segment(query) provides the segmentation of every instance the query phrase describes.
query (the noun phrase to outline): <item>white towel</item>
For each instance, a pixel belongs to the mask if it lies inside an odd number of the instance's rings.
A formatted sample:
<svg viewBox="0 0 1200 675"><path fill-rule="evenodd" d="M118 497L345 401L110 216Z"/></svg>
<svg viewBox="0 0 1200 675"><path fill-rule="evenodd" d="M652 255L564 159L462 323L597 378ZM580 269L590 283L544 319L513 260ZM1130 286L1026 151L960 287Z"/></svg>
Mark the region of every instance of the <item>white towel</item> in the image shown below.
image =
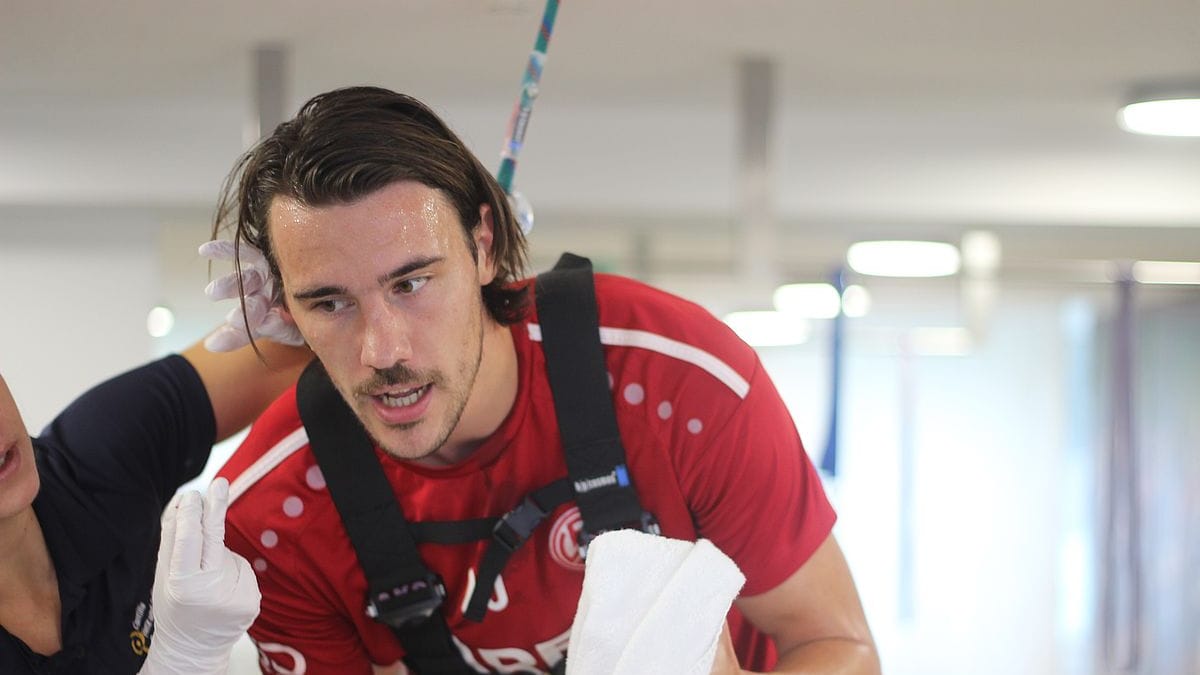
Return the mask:
<svg viewBox="0 0 1200 675"><path fill-rule="evenodd" d="M734 562L707 540L692 542L664 538L628 529L604 533L591 542L587 555L582 593L569 640L566 675L709 675L729 607L746 580Z"/></svg>

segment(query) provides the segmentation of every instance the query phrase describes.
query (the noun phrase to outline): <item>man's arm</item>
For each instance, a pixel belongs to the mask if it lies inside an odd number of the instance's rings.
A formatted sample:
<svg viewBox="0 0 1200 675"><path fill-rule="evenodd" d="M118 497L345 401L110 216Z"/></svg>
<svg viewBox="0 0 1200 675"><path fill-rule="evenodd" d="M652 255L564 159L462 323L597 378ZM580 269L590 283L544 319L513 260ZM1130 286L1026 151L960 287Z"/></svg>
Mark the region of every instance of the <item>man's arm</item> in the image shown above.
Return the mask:
<svg viewBox="0 0 1200 675"><path fill-rule="evenodd" d="M779 655L775 673L878 673L880 666L852 576L831 531L836 520L817 473L799 439L785 404L760 364L756 363L747 394L717 434L707 439L704 449L681 454L680 476L701 537L708 538L737 563L747 578L742 597L734 603L750 623L772 639ZM715 660L713 673L723 675L743 672L733 658ZM760 519L771 513L772 527L763 528ZM758 662L747 662L746 667L766 667Z"/></svg>
<svg viewBox="0 0 1200 675"><path fill-rule="evenodd" d="M290 347L265 339L257 342L262 358L248 345L232 351L216 353L209 351L200 341L180 353L197 371L209 395L216 422L216 441L222 441L247 426L276 398L297 381L299 375L312 358L312 353L305 347Z"/></svg>
<svg viewBox="0 0 1200 675"><path fill-rule="evenodd" d="M799 569L777 587L758 595L738 599L735 604L747 619L774 639L780 659L772 673L803 673L877 675L882 671L879 659L850 571L832 533ZM713 675L748 672L739 670L727 629L713 669Z"/></svg>

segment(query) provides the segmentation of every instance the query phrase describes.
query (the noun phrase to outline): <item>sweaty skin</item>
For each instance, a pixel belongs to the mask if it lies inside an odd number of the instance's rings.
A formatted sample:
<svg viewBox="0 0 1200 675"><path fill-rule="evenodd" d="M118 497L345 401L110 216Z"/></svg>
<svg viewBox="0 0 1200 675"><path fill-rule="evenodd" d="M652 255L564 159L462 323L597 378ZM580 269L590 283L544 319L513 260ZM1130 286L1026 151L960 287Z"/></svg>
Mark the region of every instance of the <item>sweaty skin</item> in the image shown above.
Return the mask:
<svg viewBox="0 0 1200 675"><path fill-rule="evenodd" d="M508 330L489 317L479 290L496 276L491 256L492 221L488 206L480 207L479 220L469 235L475 250L474 256L456 212L440 192L417 182L403 181L378 190L352 203L312 208L286 196L274 199L269 216L270 234L283 283L288 313L326 368L332 382L382 449L400 459L435 465L453 464L465 458L501 424L515 400L517 382L515 353Z"/></svg>

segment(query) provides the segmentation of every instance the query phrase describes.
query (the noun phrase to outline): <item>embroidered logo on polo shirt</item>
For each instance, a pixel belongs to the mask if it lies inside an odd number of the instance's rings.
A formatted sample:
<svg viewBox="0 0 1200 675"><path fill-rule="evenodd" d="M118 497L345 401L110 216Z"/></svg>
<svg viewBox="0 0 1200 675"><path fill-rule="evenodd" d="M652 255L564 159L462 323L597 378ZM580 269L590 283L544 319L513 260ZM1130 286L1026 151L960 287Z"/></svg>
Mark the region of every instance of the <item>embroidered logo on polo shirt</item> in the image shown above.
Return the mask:
<svg viewBox="0 0 1200 675"><path fill-rule="evenodd" d="M138 656L145 656L149 648L149 637L153 632L153 620L150 614L149 607L146 602L139 602L132 623L133 630L129 634L132 652Z"/></svg>

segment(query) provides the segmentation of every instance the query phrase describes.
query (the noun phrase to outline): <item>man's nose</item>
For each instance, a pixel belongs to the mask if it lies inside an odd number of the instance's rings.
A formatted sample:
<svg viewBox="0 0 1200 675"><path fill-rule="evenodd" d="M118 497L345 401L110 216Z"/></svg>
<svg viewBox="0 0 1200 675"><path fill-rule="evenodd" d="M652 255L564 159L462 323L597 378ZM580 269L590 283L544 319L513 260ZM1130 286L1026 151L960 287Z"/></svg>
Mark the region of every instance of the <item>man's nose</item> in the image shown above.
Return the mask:
<svg viewBox="0 0 1200 675"><path fill-rule="evenodd" d="M363 313L363 335L361 357L362 364L378 370L382 370L411 359L410 322L401 310L386 303L381 302L367 306Z"/></svg>

